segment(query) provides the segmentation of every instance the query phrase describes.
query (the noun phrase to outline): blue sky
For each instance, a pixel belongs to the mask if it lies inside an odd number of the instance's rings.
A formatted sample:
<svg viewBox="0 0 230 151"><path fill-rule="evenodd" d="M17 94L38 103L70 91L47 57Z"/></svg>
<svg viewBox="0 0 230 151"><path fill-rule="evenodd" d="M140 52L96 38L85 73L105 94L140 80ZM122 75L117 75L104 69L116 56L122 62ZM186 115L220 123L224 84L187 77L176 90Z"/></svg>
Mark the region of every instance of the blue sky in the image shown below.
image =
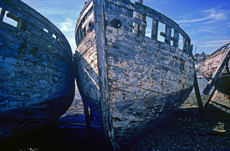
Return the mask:
<svg viewBox="0 0 230 151"><path fill-rule="evenodd" d="M195 53L195 49L197 46L196 52L199 53L204 52L209 54L230 41L230 0L161 0L163 1L155 0L144 0L144 4L154 9L170 18L180 25L180 26L189 36L194 46L193 53ZM81 10L84 5L85 0L21 0L35 9L52 22L61 30L68 40L72 48L72 51L75 52L76 47L74 37L75 23L76 25L77 18ZM135 0L130 0L133 2Z"/></svg>

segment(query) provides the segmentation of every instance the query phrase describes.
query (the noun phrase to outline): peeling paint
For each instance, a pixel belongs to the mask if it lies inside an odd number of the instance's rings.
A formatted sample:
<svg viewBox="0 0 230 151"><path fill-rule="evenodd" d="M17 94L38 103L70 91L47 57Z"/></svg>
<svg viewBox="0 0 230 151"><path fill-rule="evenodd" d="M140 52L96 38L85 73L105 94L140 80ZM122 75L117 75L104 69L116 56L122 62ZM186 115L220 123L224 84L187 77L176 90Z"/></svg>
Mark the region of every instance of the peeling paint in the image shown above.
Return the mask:
<svg viewBox="0 0 230 151"><path fill-rule="evenodd" d="M93 98L87 101L97 104L103 103L101 110L96 111L104 116L104 124L106 135L117 150L116 142L121 146L127 146L141 135L168 116L184 101L193 88L194 76L194 62L192 54L192 47L190 44L190 39L187 35L176 23L165 16L148 7L144 7L144 5L134 4L128 1L114 0L99 1L95 0L93 2L95 7L99 3L105 3L104 8L97 8L93 13L104 15L104 19L100 18L95 15L95 19L98 23L95 27L95 32L87 33L80 43L77 43L78 47L75 55L79 65L78 72L81 76L80 87L82 88L85 96ZM166 40L165 43L160 42L153 38L145 37L146 16L166 24L168 30L172 28L182 34L185 39L184 50L180 50L175 43L179 41L179 37L174 37L173 45ZM94 52L93 55L97 55L97 62L105 63L103 68L97 64L99 66L91 66L92 59L88 53L92 48ZM110 21L116 18L122 22L122 26L118 28L113 26ZM96 47L87 45L87 41L91 37L96 38ZM98 33L99 29L104 22L104 33ZM78 18L77 26L84 22L88 22L86 18L82 21ZM82 31L77 27L76 31L79 31L80 34L76 35L77 40ZM133 11L143 17L132 16ZM171 33L166 32L165 39L169 38ZM81 14L87 14L84 7ZM95 89L99 87L99 91L90 91ZM100 41L97 38L97 34L100 34ZM82 47L84 51L86 55L82 55ZM103 72L103 78L98 73ZM93 108L99 108L96 106L90 106ZM103 52L102 56L97 54ZM101 82L106 85L100 85ZM86 68L87 72L83 72ZM79 18L84 18L80 15Z"/></svg>

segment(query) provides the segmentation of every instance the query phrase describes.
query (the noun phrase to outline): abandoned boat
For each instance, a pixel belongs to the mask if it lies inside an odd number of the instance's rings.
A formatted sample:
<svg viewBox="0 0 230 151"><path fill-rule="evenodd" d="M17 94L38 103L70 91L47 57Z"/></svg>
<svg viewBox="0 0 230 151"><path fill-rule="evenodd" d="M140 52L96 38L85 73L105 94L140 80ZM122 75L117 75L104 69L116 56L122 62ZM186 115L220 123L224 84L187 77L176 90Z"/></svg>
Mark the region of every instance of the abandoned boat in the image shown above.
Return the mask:
<svg viewBox="0 0 230 151"><path fill-rule="evenodd" d="M69 44L64 35L48 20L32 8L19 0L1 0L0 3L0 65L0 141L12 139L10 138L21 136L30 131L35 130L53 121L61 116L69 107L73 101L74 93L74 80L72 72L72 52Z"/></svg>
<svg viewBox="0 0 230 151"><path fill-rule="evenodd" d="M145 132L172 114L173 110L181 105L193 88L194 80L194 59L192 53L192 48L189 36L181 29L177 23L160 13L138 2L134 4L128 0L88 0L81 11L76 24L75 32L75 36L77 47L75 54L75 64L78 75L77 80L78 86L83 100L86 101L94 115L99 121L103 123L105 133L115 149L128 146L136 139ZM152 29L149 37L147 37L146 29L149 22ZM183 41L182 49L178 49L179 41L179 36L183 37L180 41ZM163 32L159 31L158 26L161 22L165 27ZM164 39L162 43L158 38L160 34Z"/></svg>
<svg viewBox="0 0 230 151"><path fill-rule="evenodd" d="M215 77L215 74L219 74L214 84L215 88L222 93L230 96L230 71L229 73L230 67L229 57L230 55L230 42L229 42L215 51L200 65L199 70L202 75L208 80L211 80L214 75ZM218 71L217 71L221 65L223 62L223 69ZM219 72L221 73L218 73Z"/></svg>

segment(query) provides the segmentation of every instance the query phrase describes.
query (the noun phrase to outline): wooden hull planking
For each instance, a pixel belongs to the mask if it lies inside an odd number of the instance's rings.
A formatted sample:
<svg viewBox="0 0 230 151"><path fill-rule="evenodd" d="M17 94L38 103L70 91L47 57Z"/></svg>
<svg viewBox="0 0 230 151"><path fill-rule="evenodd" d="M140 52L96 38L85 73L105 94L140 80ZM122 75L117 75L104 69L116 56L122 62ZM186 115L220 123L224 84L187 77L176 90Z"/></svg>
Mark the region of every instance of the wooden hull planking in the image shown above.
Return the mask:
<svg viewBox="0 0 230 151"><path fill-rule="evenodd" d="M210 80L218 67L221 63L226 55L226 51L227 53L230 49L230 43L227 44L218 49L209 56L211 57L208 58L200 65L199 70L202 75L208 80ZM222 71L219 75L217 81L215 82L215 86L217 90L227 95L230 95L230 72L229 74L230 67L230 63L228 60L228 65L224 67Z"/></svg>
<svg viewBox="0 0 230 151"><path fill-rule="evenodd" d="M72 65L72 52L68 42L64 36L53 24L40 14L24 3L18 0L14 0L6 1L0 1L0 68L0 140L7 140L12 138L21 136L28 132L39 128L52 122L64 114L71 104L74 96L74 81ZM6 20L10 20L18 24L15 26Z"/></svg>
<svg viewBox="0 0 230 151"><path fill-rule="evenodd" d="M143 32L147 22L133 16L133 12L144 13L148 16L156 19L150 11L157 12L139 3L134 4L128 1L117 1L106 0L104 4L103 2L96 1L88 1L85 5L78 19L75 32L76 37L77 49L75 53L76 67L79 76L78 83L79 88L82 92L81 94L88 102L91 109L95 111L98 119L103 122L105 132L115 149L127 146L145 132L168 117L187 97L193 88L194 78L194 61L192 55L189 37L180 29L178 25L171 20L169 23L176 24L174 28L182 34L187 42L184 46L183 50L179 49L177 44L179 40L175 38L174 46L167 42L161 42L156 40L152 33L152 39L145 36ZM112 19L119 19L121 27L114 27ZM93 22L94 24L93 30L90 30ZM171 31L167 36L171 37ZM167 28L171 30L171 27L167 26ZM153 19L153 23L157 21ZM96 11L93 7L97 8ZM179 34L179 32L174 33Z"/></svg>

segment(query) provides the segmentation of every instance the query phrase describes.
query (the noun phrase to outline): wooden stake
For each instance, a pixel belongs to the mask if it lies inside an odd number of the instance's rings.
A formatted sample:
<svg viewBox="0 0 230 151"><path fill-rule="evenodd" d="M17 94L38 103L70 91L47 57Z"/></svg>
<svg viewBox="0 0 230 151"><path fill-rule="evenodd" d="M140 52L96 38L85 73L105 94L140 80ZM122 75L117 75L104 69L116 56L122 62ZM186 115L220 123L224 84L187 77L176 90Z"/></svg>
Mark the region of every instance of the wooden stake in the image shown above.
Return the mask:
<svg viewBox="0 0 230 151"><path fill-rule="evenodd" d="M202 102L199 89L197 80L196 71L194 74L194 87L197 100L199 108L201 119L203 119L202 115L206 115L205 114Z"/></svg>
<svg viewBox="0 0 230 151"><path fill-rule="evenodd" d="M88 105L86 100L83 98L85 97L82 98L84 107L84 112L85 116L86 124L87 133L90 134L92 132L90 120L89 115Z"/></svg>

